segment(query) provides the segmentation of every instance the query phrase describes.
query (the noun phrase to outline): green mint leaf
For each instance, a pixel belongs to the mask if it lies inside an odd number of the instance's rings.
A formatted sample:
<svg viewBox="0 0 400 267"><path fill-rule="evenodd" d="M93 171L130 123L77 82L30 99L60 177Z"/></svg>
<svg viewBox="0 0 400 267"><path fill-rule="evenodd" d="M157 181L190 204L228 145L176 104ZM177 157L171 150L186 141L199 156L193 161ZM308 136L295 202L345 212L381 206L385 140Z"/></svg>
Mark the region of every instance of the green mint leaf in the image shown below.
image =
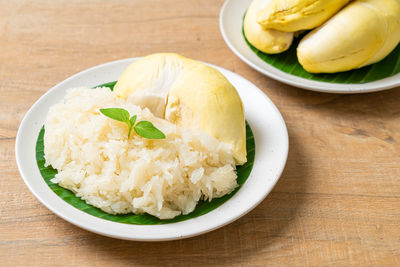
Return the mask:
<svg viewBox="0 0 400 267"><path fill-rule="evenodd" d="M100 109L100 112L104 115L112 119L123 122L127 122L129 121L129 117L130 115L128 111L124 109L120 108L106 108L104 109Z"/></svg>
<svg viewBox="0 0 400 267"><path fill-rule="evenodd" d="M134 125L129 125L128 123L129 128L128 135L128 140L129 138L131 133L132 127Z"/></svg>
<svg viewBox="0 0 400 267"><path fill-rule="evenodd" d="M145 138L150 139L164 139L165 137L165 135L150 122L148 121L139 121L134 127L135 132L139 135Z"/></svg>
<svg viewBox="0 0 400 267"><path fill-rule="evenodd" d="M137 117L135 114L134 116L133 116L129 119L131 127L132 126L135 124Z"/></svg>
<svg viewBox="0 0 400 267"><path fill-rule="evenodd" d="M124 109L120 108L107 108L99 110L104 115L112 119L123 122L127 124L129 129L128 134L128 140L132 131L132 127L138 135L150 139L164 139L165 135L150 122L148 121L140 121L135 125L136 120L138 116L135 115L131 117L128 111Z"/></svg>

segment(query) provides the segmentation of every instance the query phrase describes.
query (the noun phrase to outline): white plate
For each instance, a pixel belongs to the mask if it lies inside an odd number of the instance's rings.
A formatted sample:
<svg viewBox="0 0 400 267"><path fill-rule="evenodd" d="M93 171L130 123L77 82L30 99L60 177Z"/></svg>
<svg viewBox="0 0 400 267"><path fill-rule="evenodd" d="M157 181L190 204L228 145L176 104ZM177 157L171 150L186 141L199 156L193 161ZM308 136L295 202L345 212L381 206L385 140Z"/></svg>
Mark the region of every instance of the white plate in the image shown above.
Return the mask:
<svg viewBox="0 0 400 267"><path fill-rule="evenodd" d="M347 84L320 82L302 78L283 72L270 65L259 58L247 45L242 34L242 22L243 16L252 1L253 0L226 0L220 12L220 30L225 41L231 50L243 61L256 70L274 79L290 85L306 89L316 91L332 93L361 93L379 91L400 86L400 73L391 77L372 82L360 84Z"/></svg>
<svg viewBox="0 0 400 267"><path fill-rule="evenodd" d="M182 222L162 225L135 225L112 222L90 215L75 208L57 196L47 185L39 172L35 158L35 144L49 107L63 99L68 88L83 86L93 87L97 85L116 80L125 68L136 59L125 59L97 66L79 73L63 81L51 89L38 100L26 114L20 126L16 140L16 159L22 177L31 191L43 204L57 215L73 224L90 231L107 236L128 240L155 241L180 239L197 235L216 229L237 219L251 210L261 202L271 190L281 175L286 162L288 150L288 137L285 124L278 110L268 97L253 84L236 74L224 69L214 66L224 74L237 89L242 99L244 105L246 118L253 130L256 146L256 152L253 170L245 183L233 197L218 208L202 216Z"/></svg>

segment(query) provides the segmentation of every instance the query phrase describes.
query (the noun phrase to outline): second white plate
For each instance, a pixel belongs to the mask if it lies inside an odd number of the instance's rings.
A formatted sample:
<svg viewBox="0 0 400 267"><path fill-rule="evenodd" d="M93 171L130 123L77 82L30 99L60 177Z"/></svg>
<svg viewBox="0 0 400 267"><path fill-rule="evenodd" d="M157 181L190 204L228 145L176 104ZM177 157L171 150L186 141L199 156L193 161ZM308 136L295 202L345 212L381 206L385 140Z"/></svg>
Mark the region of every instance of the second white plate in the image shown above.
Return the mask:
<svg viewBox="0 0 400 267"><path fill-rule="evenodd" d="M220 30L225 41L231 50L243 61L256 70L272 78L287 84L298 87L310 90L323 92L344 94L349 93L364 93L384 90L400 86L400 73L390 77L383 79L377 81L359 84L352 84L332 83L315 81L298 77L281 71L270 65L259 58L248 46L242 34L242 26L243 16L252 1L253 0L226 0L221 9L220 16Z"/></svg>

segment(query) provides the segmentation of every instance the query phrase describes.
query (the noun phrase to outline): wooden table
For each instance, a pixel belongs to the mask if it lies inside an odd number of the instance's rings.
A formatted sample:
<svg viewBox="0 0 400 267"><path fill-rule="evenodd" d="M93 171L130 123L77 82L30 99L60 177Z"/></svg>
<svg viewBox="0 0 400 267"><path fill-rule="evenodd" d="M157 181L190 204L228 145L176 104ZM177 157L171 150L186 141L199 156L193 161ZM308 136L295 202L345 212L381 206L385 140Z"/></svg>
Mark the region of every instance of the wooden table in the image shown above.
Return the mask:
<svg viewBox="0 0 400 267"><path fill-rule="evenodd" d="M282 84L264 76L250 68L231 52L224 42L219 31L218 18L222 0L186 0L108 1L88 0L84 1L40 0L32 1L0 0L0 236L0 266L50 266L64 264L68 266L99 266L156 265L160 266L209 265L244 266L252 265L345 266L400 266L400 88L377 93L357 95L339 95L310 92ZM42 205L26 187L17 169L14 153L15 137L22 118L31 105L51 87L73 74L92 66L118 59L139 56L162 51L171 51L227 68L252 81L274 101L286 121L290 138L290 150L286 169L273 191L260 205L247 215L225 227L204 235L180 241L149 243L123 241L100 236L81 229L59 218Z"/></svg>

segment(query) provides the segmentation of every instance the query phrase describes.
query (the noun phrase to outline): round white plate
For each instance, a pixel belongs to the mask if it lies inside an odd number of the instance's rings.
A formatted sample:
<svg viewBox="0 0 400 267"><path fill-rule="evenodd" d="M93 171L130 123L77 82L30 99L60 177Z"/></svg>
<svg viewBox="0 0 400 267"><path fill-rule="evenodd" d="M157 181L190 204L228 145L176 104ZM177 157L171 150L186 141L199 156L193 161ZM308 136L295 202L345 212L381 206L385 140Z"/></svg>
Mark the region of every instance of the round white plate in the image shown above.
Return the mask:
<svg viewBox="0 0 400 267"><path fill-rule="evenodd" d="M252 1L253 0L226 0L220 12L220 30L225 41L231 50L243 61L256 70L274 79L290 85L306 89L316 91L332 93L361 93L379 91L400 86L400 73L396 75L383 79L377 81L360 84L347 84L320 82L302 78L283 72L260 59L247 45L242 34L242 24L243 16Z"/></svg>
<svg viewBox="0 0 400 267"><path fill-rule="evenodd" d="M112 222L88 214L75 208L57 196L46 184L40 173L35 160L35 144L40 130L45 121L45 117L50 106L62 100L68 88L83 86L91 87L108 82L115 81L127 66L137 59L133 58L111 62L94 67L79 73L63 81L51 89L38 100L26 114L20 126L16 140L16 159L22 177L31 191L43 204L57 215L73 224L90 231L107 236L128 240L155 241L180 239L197 235L216 229L237 219L251 210L261 202L271 190L279 178L284 168L288 152L288 135L283 118L271 100L254 85L240 76L225 69L213 66L224 74L237 89L244 104L246 118L253 130L256 146L255 160L253 169L247 181L233 197L218 208L202 216L181 222L162 225L135 225Z"/></svg>

